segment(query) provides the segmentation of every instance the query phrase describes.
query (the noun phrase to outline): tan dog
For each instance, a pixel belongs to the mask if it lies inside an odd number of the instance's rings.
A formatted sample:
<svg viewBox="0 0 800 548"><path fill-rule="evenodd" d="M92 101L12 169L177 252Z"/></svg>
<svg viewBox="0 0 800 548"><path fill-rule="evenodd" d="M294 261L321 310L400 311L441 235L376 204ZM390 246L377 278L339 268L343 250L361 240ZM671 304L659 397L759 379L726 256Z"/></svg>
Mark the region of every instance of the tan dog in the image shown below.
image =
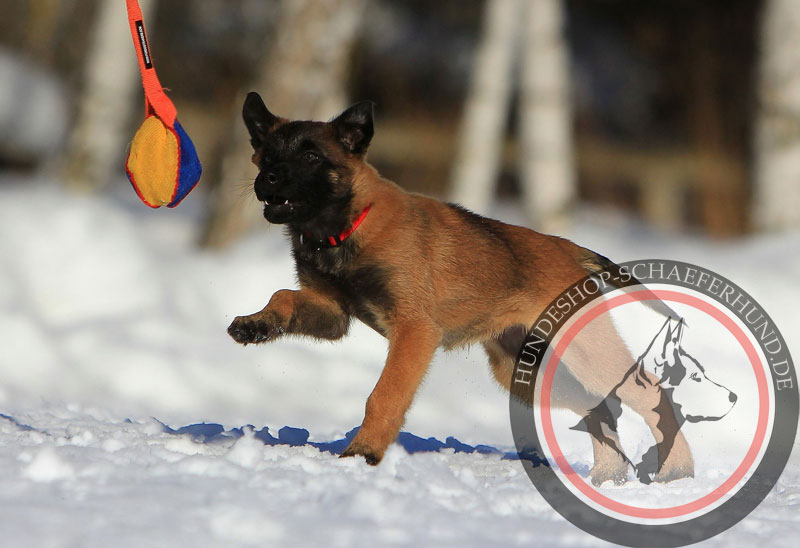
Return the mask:
<svg viewBox="0 0 800 548"><path fill-rule="evenodd" d="M330 122L290 121L272 115L256 92L248 95L242 111L255 153L252 160L261 170L253 185L269 222L285 225L295 259L300 290L278 290L262 311L235 319L227 331L241 344L267 342L287 333L332 340L346 336L352 318L359 319L390 340L388 355L382 374L366 404L366 412L360 430L342 456L363 455L369 464L377 464L397 435L436 349L483 343L496 381L508 389L515 360L527 330L550 301L569 285L601 267L608 260L566 240L480 216L458 206L406 191L380 176L364 159L373 134L372 103L358 103ZM610 322L596 336L620 344L603 344L593 350L591 362L578 360L567 367L594 400L567 398L562 404L582 415L614 387L633 361ZM596 442L593 479L616 479L626 465L615 452ZM664 467L687 475L693 473L690 453L676 450L684 442L681 436ZM646 394L623 400L645 417L656 433L653 401Z"/></svg>

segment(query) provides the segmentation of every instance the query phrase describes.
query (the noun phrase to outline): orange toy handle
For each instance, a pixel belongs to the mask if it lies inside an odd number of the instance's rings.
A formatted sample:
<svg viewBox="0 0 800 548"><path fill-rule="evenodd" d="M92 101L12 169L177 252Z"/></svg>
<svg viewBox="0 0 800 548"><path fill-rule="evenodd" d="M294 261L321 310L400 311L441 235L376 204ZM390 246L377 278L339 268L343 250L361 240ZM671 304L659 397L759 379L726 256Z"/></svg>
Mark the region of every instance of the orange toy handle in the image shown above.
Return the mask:
<svg viewBox="0 0 800 548"><path fill-rule="evenodd" d="M126 4L130 29L136 52L144 90L146 115L154 114L164 122L168 127L173 128L176 119L177 113L173 103L166 95L157 76L154 66L149 44L145 30L141 9L137 0L126 0Z"/></svg>

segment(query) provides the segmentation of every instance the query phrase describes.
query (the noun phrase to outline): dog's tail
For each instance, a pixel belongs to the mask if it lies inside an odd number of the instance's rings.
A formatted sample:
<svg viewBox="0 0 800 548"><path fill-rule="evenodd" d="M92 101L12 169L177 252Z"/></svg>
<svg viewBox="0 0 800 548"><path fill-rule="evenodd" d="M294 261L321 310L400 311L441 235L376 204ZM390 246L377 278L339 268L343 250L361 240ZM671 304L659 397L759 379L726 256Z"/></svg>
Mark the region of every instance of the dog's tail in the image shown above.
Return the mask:
<svg viewBox="0 0 800 548"><path fill-rule="evenodd" d="M582 252L579 258L580 264L587 272L601 279L607 284L624 291L629 288L636 288L640 292L642 287L645 293L645 297L641 302L645 306L666 317L677 319L682 318L676 312L647 288L626 269L618 265L606 257L585 248L581 248Z"/></svg>

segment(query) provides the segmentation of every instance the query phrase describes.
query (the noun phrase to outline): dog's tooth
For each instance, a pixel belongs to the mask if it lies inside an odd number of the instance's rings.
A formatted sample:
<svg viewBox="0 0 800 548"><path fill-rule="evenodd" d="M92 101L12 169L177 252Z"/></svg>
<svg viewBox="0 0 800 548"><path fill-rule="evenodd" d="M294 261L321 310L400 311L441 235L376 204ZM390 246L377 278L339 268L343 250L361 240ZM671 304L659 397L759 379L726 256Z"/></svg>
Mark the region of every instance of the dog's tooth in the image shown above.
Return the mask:
<svg viewBox="0 0 800 548"><path fill-rule="evenodd" d="M287 198L284 203L284 205L288 205L289 204L289 200Z"/></svg>
<svg viewBox="0 0 800 548"><path fill-rule="evenodd" d="M299 240L301 245L303 245L305 242L305 237L304 233L301 232L299 236Z"/></svg>

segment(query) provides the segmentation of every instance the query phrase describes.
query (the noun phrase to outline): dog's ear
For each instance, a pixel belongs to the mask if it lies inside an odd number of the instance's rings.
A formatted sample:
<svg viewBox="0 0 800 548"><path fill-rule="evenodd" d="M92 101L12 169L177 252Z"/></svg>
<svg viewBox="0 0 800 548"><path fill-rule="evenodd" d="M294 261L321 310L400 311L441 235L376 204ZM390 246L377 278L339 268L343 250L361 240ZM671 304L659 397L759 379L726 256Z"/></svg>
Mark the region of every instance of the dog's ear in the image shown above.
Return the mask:
<svg viewBox="0 0 800 548"><path fill-rule="evenodd" d="M255 92L249 92L244 103L242 113L244 121L251 138L251 143L254 149L260 148L269 132L279 123L280 119L274 115L268 110L259 94Z"/></svg>
<svg viewBox="0 0 800 548"><path fill-rule="evenodd" d="M665 363L671 366L675 365L676 357L676 352L680 349L684 323L682 318L676 322L672 322L670 318L669 324L667 325L666 332L664 339L663 354L665 361Z"/></svg>
<svg viewBox="0 0 800 548"><path fill-rule="evenodd" d="M676 323L670 316L662 325L659 330L637 362L641 364L648 373L655 374L659 379L664 366L668 365L673 358L674 344L671 339L675 329Z"/></svg>
<svg viewBox="0 0 800 548"><path fill-rule="evenodd" d="M370 101L365 101L354 104L337 117L330 122L335 129L340 142L346 150L354 154L360 155L365 153L369 145L374 133L373 118L373 103Z"/></svg>
<svg viewBox="0 0 800 548"><path fill-rule="evenodd" d="M673 342L677 347L681 347L682 336L685 323L683 319L684 318L680 318L676 326L673 327L671 334L671 338Z"/></svg>

